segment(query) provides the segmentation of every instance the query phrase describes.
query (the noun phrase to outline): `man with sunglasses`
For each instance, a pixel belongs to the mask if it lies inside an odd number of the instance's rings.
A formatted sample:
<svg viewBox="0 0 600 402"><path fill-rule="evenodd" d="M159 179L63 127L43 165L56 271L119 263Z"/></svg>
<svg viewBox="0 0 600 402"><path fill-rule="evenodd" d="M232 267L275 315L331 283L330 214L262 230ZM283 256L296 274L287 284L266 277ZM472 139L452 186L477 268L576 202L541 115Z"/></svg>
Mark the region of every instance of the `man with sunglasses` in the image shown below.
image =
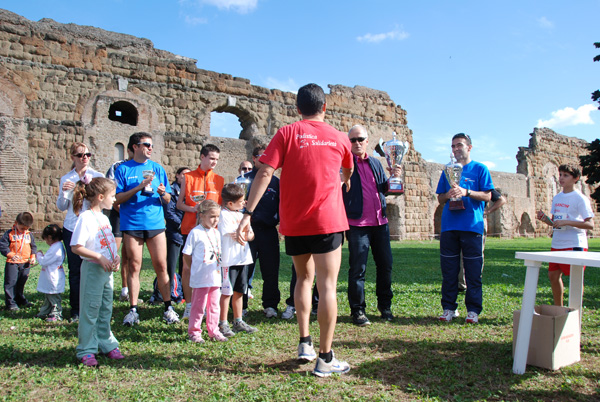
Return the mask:
<svg viewBox="0 0 600 402"><path fill-rule="evenodd" d="M350 229L346 232L349 254L348 289L348 299L351 310L351 316L354 324L361 327L371 324L365 313L366 306L365 297L365 278L369 247L376 265L376 293L378 301L377 306L383 320L390 321L394 318L391 309L393 294L391 287L392 281L392 266L393 262L390 242L389 227L386 215L386 203L385 194L388 189L388 181L382 165L378 159L368 156L368 133L365 127L361 125L355 125L350 129L348 136L352 145L351 150L353 154L355 168L350 180L351 185L349 191L342 192ZM399 177L401 173L401 167L395 167L392 173L394 177Z"/></svg>
<svg viewBox="0 0 600 402"><path fill-rule="evenodd" d="M279 177L272 176L269 184L256 207L251 217L251 225L255 235L255 239L249 242L253 263L249 265L248 273L249 277L249 293L257 259L260 260L260 267L263 283L262 304L264 313L267 319L277 317L278 313L277 307L280 301L279 278L280 260L279 237L277 226L279 222ZM259 146L254 148L252 156L254 168L244 176L252 182L262 165L260 158L265 151L266 146ZM248 308L248 294L244 298L244 309Z"/></svg>
<svg viewBox="0 0 600 402"><path fill-rule="evenodd" d="M137 305L140 288L140 282L139 277L142 264L142 257L144 242L148 248L157 278L157 283L165 304L163 319L168 325L179 321L179 317L171 305L169 279L167 271L164 208L169 202L171 198L171 190L165 170L160 164L150 160L153 149L152 137L149 133L139 132L131 135L129 140L128 149L133 152L133 159L127 161L118 166L115 173L116 189L116 202L120 207L120 225L123 236L123 241L130 259L128 280L130 311L124 318L123 325L132 326L139 322L139 317Z"/></svg>
<svg viewBox="0 0 600 402"><path fill-rule="evenodd" d="M449 322L459 315L457 310L458 278L460 267L461 251L467 288L465 298L465 303L467 310L466 323L477 323L479 314L482 310L482 287L481 276L483 264L484 216L485 203L491 201L491 192L494 188L488 168L484 165L471 159L470 154L473 146L470 137L462 132L453 136L452 141L452 151L458 163L463 165L460 183L449 183L443 171L437 185L438 202L444 206L442 214L442 224L440 240L440 260L442 275L442 297L441 301L443 313L438 320ZM450 209L448 201L453 198L461 198L464 209Z"/></svg>

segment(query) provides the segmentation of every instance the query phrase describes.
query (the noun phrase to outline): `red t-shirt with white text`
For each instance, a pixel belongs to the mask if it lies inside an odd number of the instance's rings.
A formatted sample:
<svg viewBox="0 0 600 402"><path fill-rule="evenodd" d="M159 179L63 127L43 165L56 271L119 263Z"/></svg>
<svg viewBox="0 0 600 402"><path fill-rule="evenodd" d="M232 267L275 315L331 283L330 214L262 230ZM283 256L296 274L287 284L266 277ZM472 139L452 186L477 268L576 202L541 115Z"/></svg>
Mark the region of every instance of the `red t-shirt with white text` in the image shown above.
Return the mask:
<svg viewBox="0 0 600 402"><path fill-rule="evenodd" d="M344 231L349 228L343 202L341 189L340 168L351 168L353 164L350 142L347 135L335 129L327 123L308 120L303 120L281 128L272 139L260 161L276 169L282 168L280 182L280 232L287 236L303 236L334 233Z"/></svg>

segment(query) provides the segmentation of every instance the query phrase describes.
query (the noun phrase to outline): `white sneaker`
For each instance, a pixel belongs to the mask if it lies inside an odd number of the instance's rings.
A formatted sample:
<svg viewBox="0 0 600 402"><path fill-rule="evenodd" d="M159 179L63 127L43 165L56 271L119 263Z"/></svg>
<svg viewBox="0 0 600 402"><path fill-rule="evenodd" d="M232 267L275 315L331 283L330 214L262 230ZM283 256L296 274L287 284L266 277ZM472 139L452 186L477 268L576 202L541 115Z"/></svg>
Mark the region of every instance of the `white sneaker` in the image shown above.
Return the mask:
<svg viewBox="0 0 600 402"><path fill-rule="evenodd" d="M248 299L253 299L254 297L254 296L249 288L247 291L247 295Z"/></svg>
<svg viewBox="0 0 600 402"><path fill-rule="evenodd" d="M129 294L127 293L121 293L119 297L119 301L123 302L125 301L129 301Z"/></svg>
<svg viewBox="0 0 600 402"><path fill-rule="evenodd" d="M290 320L294 315L296 311L295 308L295 307L287 305L286 310L282 313L281 318L286 320Z"/></svg>
<svg viewBox="0 0 600 402"><path fill-rule="evenodd" d="M179 322L179 316L174 310L172 306L171 306L164 312L163 316L163 320L168 324L174 324Z"/></svg>
<svg viewBox="0 0 600 402"><path fill-rule="evenodd" d="M263 309L264 315L265 313L266 318L273 318L278 316L277 310L271 307L270 307Z"/></svg>
<svg viewBox="0 0 600 402"><path fill-rule="evenodd" d="M474 312L470 311L467 314L465 322L468 323L478 323L478 314Z"/></svg>
<svg viewBox="0 0 600 402"><path fill-rule="evenodd" d="M302 361L309 362L313 360L317 357L317 355L314 349L313 345L306 342L302 343L299 343L298 348L298 355L297 360Z"/></svg>
<svg viewBox="0 0 600 402"><path fill-rule="evenodd" d="M182 320L189 320L190 315L191 311L191 307L192 307L191 303L186 303L186 305L182 318Z"/></svg>
<svg viewBox="0 0 600 402"><path fill-rule="evenodd" d="M351 369L348 363L343 361L339 361L334 355L330 363L326 363L323 359L317 357L317 362L315 367L312 372L315 376L322 377L326 377L331 375L335 373L341 374L346 373Z"/></svg>
<svg viewBox="0 0 600 402"><path fill-rule="evenodd" d="M444 310L443 314L439 317L439 320L442 321L450 322L453 318L457 318L459 315L459 314L457 310Z"/></svg>
<svg viewBox="0 0 600 402"><path fill-rule="evenodd" d="M123 324L123 325L131 327L134 325L139 323L139 315L136 311L132 310L130 310L128 314L124 317Z"/></svg>

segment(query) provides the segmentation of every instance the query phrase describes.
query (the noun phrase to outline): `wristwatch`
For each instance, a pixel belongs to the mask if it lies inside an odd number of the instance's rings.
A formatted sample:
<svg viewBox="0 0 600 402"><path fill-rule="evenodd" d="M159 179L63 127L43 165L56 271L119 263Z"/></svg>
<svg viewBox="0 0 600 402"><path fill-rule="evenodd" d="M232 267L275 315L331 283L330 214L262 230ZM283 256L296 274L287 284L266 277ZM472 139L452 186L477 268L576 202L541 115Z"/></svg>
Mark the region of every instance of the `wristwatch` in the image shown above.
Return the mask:
<svg viewBox="0 0 600 402"><path fill-rule="evenodd" d="M466 189L466 196L469 197L470 197L471 193L471 190L470 189Z"/></svg>
<svg viewBox="0 0 600 402"><path fill-rule="evenodd" d="M243 214L245 214L251 216L253 215L254 211L246 210L244 210Z"/></svg>

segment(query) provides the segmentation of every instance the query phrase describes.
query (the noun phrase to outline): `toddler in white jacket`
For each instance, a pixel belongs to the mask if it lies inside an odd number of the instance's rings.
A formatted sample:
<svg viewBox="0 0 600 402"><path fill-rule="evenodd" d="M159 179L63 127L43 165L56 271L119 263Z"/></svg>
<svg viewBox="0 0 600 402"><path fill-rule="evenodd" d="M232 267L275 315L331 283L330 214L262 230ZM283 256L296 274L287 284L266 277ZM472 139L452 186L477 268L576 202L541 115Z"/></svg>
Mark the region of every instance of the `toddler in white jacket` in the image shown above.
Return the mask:
<svg viewBox="0 0 600 402"><path fill-rule="evenodd" d="M65 252L62 243L62 230L57 224L51 224L44 228L42 234L42 238L50 247L46 253L36 252L37 259L41 266L41 270L38 281L37 290L45 295L43 304L40 311L37 316L49 322L54 322L62 320L62 307L61 303L62 299L61 295L64 291L65 285L65 276L63 264L65 257Z"/></svg>

